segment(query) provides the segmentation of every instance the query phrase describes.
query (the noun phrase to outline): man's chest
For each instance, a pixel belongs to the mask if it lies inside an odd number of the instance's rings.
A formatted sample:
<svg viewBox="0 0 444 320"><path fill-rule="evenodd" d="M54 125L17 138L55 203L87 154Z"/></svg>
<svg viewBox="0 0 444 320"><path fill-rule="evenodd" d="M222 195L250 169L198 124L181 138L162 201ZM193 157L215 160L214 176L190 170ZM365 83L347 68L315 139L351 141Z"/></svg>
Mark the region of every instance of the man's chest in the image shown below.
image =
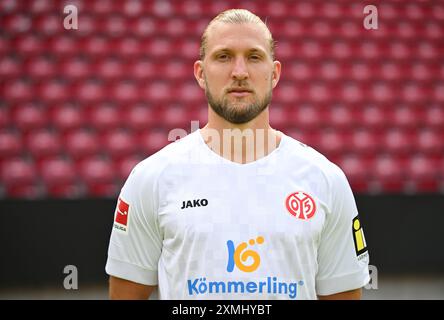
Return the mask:
<svg viewBox="0 0 444 320"><path fill-rule="evenodd" d="M281 241L301 243L318 243L328 209L318 188L310 181L287 175L262 175L248 174L240 175L235 172L216 173L204 172L183 172L167 178L159 186L159 198L158 221L164 236L164 240L177 242L186 241L198 237L205 239L238 239L262 236L279 243Z"/></svg>

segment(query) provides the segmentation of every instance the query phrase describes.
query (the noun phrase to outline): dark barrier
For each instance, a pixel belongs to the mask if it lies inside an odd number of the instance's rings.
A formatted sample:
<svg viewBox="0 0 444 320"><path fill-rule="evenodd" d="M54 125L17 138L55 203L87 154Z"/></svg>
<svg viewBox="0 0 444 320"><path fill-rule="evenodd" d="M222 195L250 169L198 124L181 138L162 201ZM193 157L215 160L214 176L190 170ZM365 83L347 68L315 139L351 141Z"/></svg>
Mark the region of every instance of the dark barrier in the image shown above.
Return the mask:
<svg viewBox="0 0 444 320"><path fill-rule="evenodd" d="M0 287L50 285L61 286L66 275L63 271L66 265L75 265L78 270L79 284L105 283L107 279L104 269L109 238L116 200L97 199L93 200L44 200L38 201L6 200L0 201L0 216L1 220L0 239L1 246L0 265ZM444 197L440 195L400 196L361 196L356 198L370 252L371 264L377 266L379 275L390 274L419 274L444 272L444 255L442 230L444 225Z"/></svg>

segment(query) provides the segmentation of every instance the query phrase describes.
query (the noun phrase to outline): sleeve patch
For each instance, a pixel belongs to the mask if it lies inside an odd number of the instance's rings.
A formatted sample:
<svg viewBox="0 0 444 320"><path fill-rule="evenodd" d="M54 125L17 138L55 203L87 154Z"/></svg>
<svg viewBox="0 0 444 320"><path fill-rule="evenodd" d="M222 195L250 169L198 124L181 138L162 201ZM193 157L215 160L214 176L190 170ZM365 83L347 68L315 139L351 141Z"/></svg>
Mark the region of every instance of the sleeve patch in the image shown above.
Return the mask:
<svg viewBox="0 0 444 320"><path fill-rule="evenodd" d="M368 251L367 246L364 235L360 220L359 221L359 216L357 216L353 219L352 223L352 227L353 237L356 254L358 257L367 252Z"/></svg>
<svg viewBox="0 0 444 320"><path fill-rule="evenodd" d="M126 234L128 231L129 208L129 204L119 197L116 209L115 215L114 228L117 230Z"/></svg>

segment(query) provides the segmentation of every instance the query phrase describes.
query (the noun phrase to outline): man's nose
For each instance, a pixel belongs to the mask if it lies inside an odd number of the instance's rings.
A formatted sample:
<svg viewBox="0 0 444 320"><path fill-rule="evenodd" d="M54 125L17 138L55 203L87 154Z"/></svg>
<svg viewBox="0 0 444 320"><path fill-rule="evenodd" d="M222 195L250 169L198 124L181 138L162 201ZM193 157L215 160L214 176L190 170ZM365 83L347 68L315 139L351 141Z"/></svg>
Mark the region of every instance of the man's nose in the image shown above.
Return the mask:
<svg viewBox="0 0 444 320"><path fill-rule="evenodd" d="M238 80L244 80L248 78L248 72L246 63L243 57L239 57L235 59L235 63L232 71L232 75L233 79Z"/></svg>

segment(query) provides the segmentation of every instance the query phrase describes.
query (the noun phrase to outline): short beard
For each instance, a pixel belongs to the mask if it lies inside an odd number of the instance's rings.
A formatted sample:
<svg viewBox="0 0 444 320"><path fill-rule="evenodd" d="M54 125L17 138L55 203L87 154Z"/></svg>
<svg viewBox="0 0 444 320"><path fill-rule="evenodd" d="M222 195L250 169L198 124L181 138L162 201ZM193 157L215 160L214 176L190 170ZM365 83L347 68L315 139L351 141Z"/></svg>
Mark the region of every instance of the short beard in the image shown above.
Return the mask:
<svg viewBox="0 0 444 320"><path fill-rule="evenodd" d="M235 107L235 103L230 105L227 99L223 99L216 101L211 94L207 85L205 92L208 102L213 111L221 117L227 121L234 124L243 124L249 122L255 118L263 111L267 108L271 101L272 96L272 92L271 88L262 101L256 101L242 108Z"/></svg>

